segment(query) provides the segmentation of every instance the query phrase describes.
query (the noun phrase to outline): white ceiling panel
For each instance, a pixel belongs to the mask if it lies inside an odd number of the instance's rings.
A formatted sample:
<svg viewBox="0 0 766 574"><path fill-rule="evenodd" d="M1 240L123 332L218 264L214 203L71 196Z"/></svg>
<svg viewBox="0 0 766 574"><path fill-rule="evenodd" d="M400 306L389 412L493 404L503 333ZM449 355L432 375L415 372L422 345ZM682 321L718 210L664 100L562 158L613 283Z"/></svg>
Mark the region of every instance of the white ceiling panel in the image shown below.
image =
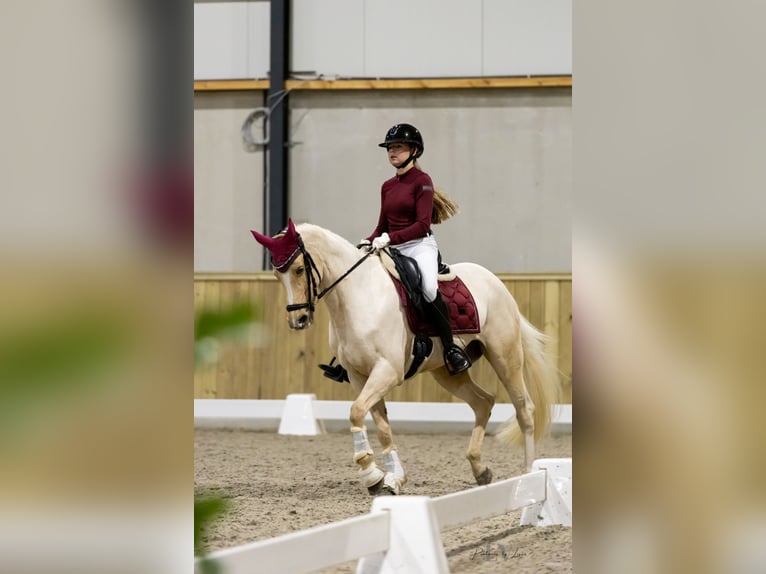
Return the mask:
<svg viewBox="0 0 766 574"><path fill-rule="evenodd" d="M484 57L482 75L489 76L546 75L568 75L572 73L572 0L483 0L484 9L483 48Z"/></svg>
<svg viewBox="0 0 766 574"><path fill-rule="evenodd" d="M365 0L365 76L370 77L416 77L479 76L481 72L482 54L482 5L481 1L451 0Z"/></svg>

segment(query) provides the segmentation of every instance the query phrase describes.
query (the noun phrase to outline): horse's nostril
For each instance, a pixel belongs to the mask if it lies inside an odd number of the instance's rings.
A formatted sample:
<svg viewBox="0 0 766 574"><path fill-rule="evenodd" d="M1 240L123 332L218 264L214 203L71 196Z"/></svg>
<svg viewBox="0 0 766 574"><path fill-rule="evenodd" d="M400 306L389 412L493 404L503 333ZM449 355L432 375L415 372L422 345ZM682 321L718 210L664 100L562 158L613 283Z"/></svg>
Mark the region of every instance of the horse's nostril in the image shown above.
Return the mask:
<svg viewBox="0 0 766 574"><path fill-rule="evenodd" d="M307 315L303 315L299 318L299 322L298 320L300 326L304 326L307 324L308 320L308 316Z"/></svg>

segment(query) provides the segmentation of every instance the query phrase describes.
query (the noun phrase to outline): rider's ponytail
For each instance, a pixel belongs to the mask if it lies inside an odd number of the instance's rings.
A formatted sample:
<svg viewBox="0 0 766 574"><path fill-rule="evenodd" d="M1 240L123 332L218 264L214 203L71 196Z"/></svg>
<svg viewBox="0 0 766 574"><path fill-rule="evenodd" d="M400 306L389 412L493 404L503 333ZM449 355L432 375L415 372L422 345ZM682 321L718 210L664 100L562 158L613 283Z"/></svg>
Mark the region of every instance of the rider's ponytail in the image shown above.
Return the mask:
<svg viewBox="0 0 766 574"><path fill-rule="evenodd" d="M431 224L440 224L458 213L458 205L442 191L435 187L434 190L433 207L431 217ZM414 167L420 170L421 168L417 158L414 162Z"/></svg>
<svg viewBox="0 0 766 574"><path fill-rule="evenodd" d="M431 218L431 224L437 224L442 223L457 213L458 213L458 205L449 197L438 189L434 188L433 208Z"/></svg>

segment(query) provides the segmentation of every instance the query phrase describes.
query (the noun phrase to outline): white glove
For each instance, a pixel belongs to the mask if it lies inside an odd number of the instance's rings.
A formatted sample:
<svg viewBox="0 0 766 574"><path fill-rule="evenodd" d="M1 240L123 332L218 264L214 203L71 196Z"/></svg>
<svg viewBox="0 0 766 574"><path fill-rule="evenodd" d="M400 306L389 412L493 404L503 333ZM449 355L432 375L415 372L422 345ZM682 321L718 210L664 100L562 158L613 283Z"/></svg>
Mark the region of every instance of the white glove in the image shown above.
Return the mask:
<svg viewBox="0 0 766 574"><path fill-rule="evenodd" d="M364 248L369 251L371 247L371 242L367 239L365 238L360 240L356 247L358 249Z"/></svg>
<svg viewBox="0 0 766 574"><path fill-rule="evenodd" d="M372 240L372 247L374 250L378 250L382 249L386 247L390 244L390 239L388 233L385 232L378 237Z"/></svg>

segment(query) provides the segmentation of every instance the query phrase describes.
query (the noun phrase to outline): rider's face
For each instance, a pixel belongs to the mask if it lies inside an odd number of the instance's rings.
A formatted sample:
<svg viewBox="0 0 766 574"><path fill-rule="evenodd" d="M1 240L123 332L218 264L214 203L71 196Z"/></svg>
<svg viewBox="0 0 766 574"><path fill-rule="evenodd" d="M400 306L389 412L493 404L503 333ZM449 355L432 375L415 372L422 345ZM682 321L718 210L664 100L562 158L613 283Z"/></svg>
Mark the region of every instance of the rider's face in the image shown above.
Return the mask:
<svg viewBox="0 0 766 574"><path fill-rule="evenodd" d="M398 167L408 159L411 152L411 146L403 143L393 143L387 146L387 153L389 161L394 167Z"/></svg>

